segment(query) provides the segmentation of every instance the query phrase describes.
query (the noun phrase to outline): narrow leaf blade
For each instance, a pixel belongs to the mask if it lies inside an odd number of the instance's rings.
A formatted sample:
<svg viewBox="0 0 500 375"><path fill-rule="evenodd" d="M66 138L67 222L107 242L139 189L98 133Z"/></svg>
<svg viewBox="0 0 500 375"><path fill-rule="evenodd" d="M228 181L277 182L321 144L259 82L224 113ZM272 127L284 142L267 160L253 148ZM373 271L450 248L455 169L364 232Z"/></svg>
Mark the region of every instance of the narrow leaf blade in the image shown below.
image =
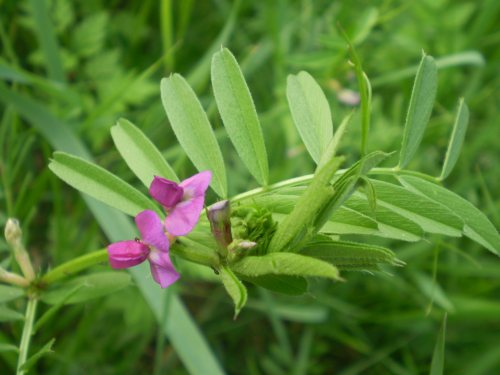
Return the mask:
<svg viewBox="0 0 500 375"><path fill-rule="evenodd" d="M447 318L447 316L445 313L442 324L441 328L439 331L435 347L431 364L430 375L442 375L444 372L445 343Z"/></svg>
<svg viewBox="0 0 500 375"><path fill-rule="evenodd" d="M302 139L310 155L317 164L320 163L321 157L327 148L329 143L333 136L333 128L331 111L327 100L321 88L311 75L305 71L301 71L298 75L292 75L288 76L287 85L287 97L293 120Z"/></svg>
<svg viewBox="0 0 500 375"><path fill-rule="evenodd" d="M241 310L247 302L247 291L245 286L229 268L225 266L220 268L220 274L222 282L227 292L230 296L234 302L235 308L234 318L236 318Z"/></svg>
<svg viewBox="0 0 500 375"><path fill-rule="evenodd" d="M140 129L126 119L119 119L117 124L111 128L111 134L116 147L127 164L134 173L143 183L147 187L149 187L154 177L159 176L178 182L178 178L172 168L163 157L160 152L155 146L144 134Z"/></svg>
<svg viewBox="0 0 500 375"><path fill-rule="evenodd" d="M61 152L55 152L51 161L49 167L56 175L71 186L112 207L116 208L129 215L135 216L140 212L146 209L157 210L157 207L147 197L118 177L98 166L81 158Z"/></svg>
<svg viewBox="0 0 500 375"><path fill-rule="evenodd" d="M403 265L397 259L394 252L386 248L379 246L367 244L344 241L320 240L316 240L307 244L304 248L300 250L300 254L326 261L341 269L363 268L365 267L369 268L376 267L381 264L398 265Z"/></svg>
<svg viewBox="0 0 500 375"><path fill-rule="evenodd" d="M440 180L447 178L453 169L458 159L465 136L469 120L469 110L463 98L461 98L459 102L456 117L445 158L441 173Z"/></svg>
<svg viewBox="0 0 500 375"><path fill-rule="evenodd" d="M377 198L377 205L381 205L416 223L425 231L429 233L434 233L457 237L461 236L464 223L460 217L456 215L449 209L440 203L427 198L396 185L389 183L375 180L371 180L376 190Z"/></svg>
<svg viewBox="0 0 500 375"><path fill-rule="evenodd" d="M246 275L237 274L244 281L250 282L256 285L274 292L290 295L298 296L303 294L307 291L308 285L306 278L296 276L276 275L271 274L253 277Z"/></svg>
<svg viewBox="0 0 500 375"><path fill-rule="evenodd" d="M405 168L414 155L422 139L423 135L431 114L437 90L437 67L433 58L424 54L420 63L413 86L413 89L407 114L400 156L399 163L399 168Z"/></svg>
<svg viewBox="0 0 500 375"><path fill-rule="evenodd" d="M241 159L250 172L261 185L267 185L269 173L267 155L263 134L252 97L236 59L228 49L224 48L213 56L211 72L213 89L218 108L227 132Z"/></svg>
<svg viewBox="0 0 500 375"><path fill-rule="evenodd" d="M60 303L71 304L81 303L92 299L104 296L108 294L113 293L131 284L131 278L128 273L117 271L106 271L77 277L65 283L61 286L55 287L43 293L41 297L42 301L49 304L56 305ZM77 288L78 292L71 293Z"/></svg>
<svg viewBox="0 0 500 375"><path fill-rule="evenodd" d="M463 198L447 189L438 185L413 176L402 176L398 178L404 186L429 198L449 208L465 222L463 234L486 248L493 253L500 256L500 235L494 226L482 212L469 202Z"/></svg>
<svg viewBox="0 0 500 375"><path fill-rule="evenodd" d="M192 89L183 77L177 74L175 74L167 78L162 79L161 84L161 95L163 105L173 130L179 142L190 159L198 170L210 170L213 176L211 186L218 195L224 198L227 197L227 183L225 167L220 149L206 114Z"/></svg>
<svg viewBox="0 0 500 375"><path fill-rule="evenodd" d="M340 280L338 269L334 266L326 262L313 258L293 253L285 253L272 253L262 256L247 256L238 262L231 265L232 270L243 275L253 277L271 274L277 275L300 276L305 277L309 276L329 278L335 280Z"/></svg>
<svg viewBox="0 0 500 375"><path fill-rule="evenodd" d="M10 301L18 298L24 295L25 293L23 289L21 288L3 285L0 285L0 303L2 303Z"/></svg>

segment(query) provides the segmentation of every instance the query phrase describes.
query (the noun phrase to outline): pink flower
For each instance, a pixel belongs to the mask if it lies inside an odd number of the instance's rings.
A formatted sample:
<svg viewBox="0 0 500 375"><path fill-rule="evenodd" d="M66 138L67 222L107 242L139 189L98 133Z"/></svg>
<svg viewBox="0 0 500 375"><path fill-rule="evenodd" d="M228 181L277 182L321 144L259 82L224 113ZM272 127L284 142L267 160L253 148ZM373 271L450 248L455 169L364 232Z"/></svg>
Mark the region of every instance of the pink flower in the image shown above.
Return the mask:
<svg viewBox="0 0 500 375"><path fill-rule="evenodd" d="M155 212L151 210L146 210L141 212L135 217L135 221L142 238L142 240L129 240L117 242L108 246L109 261L112 267L116 269L128 268L139 264L148 259L152 275L155 281L164 289L179 279L180 276L175 269L170 259L169 252L170 242L164 230L161 220Z"/></svg>
<svg viewBox="0 0 500 375"><path fill-rule="evenodd" d="M204 204L205 193L211 180L211 171L203 171L183 181L179 184L161 177L155 176L150 186L149 192L153 198L163 205L168 214L165 220L165 227L168 232L175 236L180 236L188 234L194 227L198 221Z"/></svg>

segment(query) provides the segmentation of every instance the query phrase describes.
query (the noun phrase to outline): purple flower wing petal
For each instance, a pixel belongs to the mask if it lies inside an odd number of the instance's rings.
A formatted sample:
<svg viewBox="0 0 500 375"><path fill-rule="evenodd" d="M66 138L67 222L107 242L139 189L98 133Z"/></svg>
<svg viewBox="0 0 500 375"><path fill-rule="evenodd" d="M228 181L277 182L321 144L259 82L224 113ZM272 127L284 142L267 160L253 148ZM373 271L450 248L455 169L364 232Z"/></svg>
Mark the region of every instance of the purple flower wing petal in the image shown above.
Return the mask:
<svg viewBox="0 0 500 375"><path fill-rule="evenodd" d="M183 194L183 188L173 181L168 180L157 176L155 176L150 186L149 191L150 195L157 201L161 204L168 210L172 209L177 203L181 201Z"/></svg>
<svg viewBox="0 0 500 375"><path fill-rule="evenodd" d="M171 261L168 253L164 253L155 251L152 251L149 257L150 267L153 278L162 288L166 288L178 280L180 277L179 273L175 269Z"/></svg>
<svg viewBox="0 0 500 375"><path fill-rule="evenodd" d="M135 217L135 221L141 235L142 239L145 243L154 247L163 252L168 252L169 248L169 242L167 237L164 232L162 222L158 215L154 211L150 210L144 210Z"/></svg>
<svg viewBox="0 0 500 375"><path fill-rule="evenodd" d="M194 175L187 179L181 182L180 185L184 190L184 199L188 199L194 197L199 197L204 196L207 189L210 183L212 177L211 172L207 170Z"/></svg>
<svg viewBox="0 0 500 375"><path fill-rule="evenodd" d="M140 242L132 240L128 240L111 244L107 247L109 259L110 264L112 268L119 269L128 268L139 264L143 262L148 256L150 251L148 246Z"/></svg>
<svg viewBox="0 0 500 375"><path fill-rule="evenodd" d="M199 220L200 214L203 208L204 200L204 196L196 197L178 204L165 219L165 227L169 233L175 236L182 236L188 234L192 230Z"/></svg>

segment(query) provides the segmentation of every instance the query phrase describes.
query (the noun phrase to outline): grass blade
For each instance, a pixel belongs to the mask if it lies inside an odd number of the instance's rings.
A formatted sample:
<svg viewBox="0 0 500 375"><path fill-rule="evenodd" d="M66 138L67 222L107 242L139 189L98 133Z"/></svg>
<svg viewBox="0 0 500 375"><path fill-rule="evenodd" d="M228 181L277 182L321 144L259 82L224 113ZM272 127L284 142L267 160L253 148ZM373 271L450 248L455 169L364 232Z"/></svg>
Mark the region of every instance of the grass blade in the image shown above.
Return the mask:
<svg viewBox="0 0 500 375"><path fill-rule="evenodd" d="M435 347L431 364L430 375L442 375L444 370L445 342L446 330L447 316L445 313L440 331L439 331Z"/></svg>
<svg viewBox="0 0 500 375"><path fill-rule="evenodd" d="M440 180L447 178L453 169L458 159L465 136L469 119L469 110L463 98L462 97L459 101L456 117L445 158L441 173Z"/></svg>
<svg viewBox="0 0 500 375"><path fill-rule="evenodd" d="M266 148L261 127L252 97L236 59L228 49L224 48L213 56L211 72L212 82L215 97L225 128L241 159L249 171L261 185L267 185L269 172Z"/></svg>
<svg viewBox="0 0 500 375"><path fill-rule="evenodd" d="M309 73L302 71L297 75L289 75L287 81L287 98L294 123L310 155L317 164L320 164L321 157L326 150L333 136L333 128L331 111L327 100L320 86Z"/></svg>
<svg viewBox="0 0 500 375"><path fill-rule="evenodd" d="M160 176L178 182L179 180L172 168L152 142L144 135L140 129L126 119L119 119L117 124L111 128L111 134L116 147L127 164L134 173L143 183L147 187L149 187L155 175Z"/></svg>
<svg viewBox="0 0 500 375"><path fill-rule="evenodd" d="M50 78L59 82L65 82L66 80L63 68L62 62L56 37L49 15L46 4L47 2L43 0L31 0L30 2L32 8L36 31L40 44Z"/></svg>
<svg viewBox="0 0 500 375"><path fill-rule="evenodd" d="M210 170L213 176L211 186L218 195L223 198L227 198L227 183L225 167L220 149L211 126L204 110L192 89L183 77L177 74L161 80L161 94L163 105L173 130L179 142L191 160L198 170Z"/></svg>
<svg viewBox="0 0 500 375"><path fill-rule="evenodd" d="M407 114L398 168L405 168L414 155L421 141L431 114L437 90L437 67L434 59L430 56L423 54L423 56L414 81L413 89Z"/></svg>

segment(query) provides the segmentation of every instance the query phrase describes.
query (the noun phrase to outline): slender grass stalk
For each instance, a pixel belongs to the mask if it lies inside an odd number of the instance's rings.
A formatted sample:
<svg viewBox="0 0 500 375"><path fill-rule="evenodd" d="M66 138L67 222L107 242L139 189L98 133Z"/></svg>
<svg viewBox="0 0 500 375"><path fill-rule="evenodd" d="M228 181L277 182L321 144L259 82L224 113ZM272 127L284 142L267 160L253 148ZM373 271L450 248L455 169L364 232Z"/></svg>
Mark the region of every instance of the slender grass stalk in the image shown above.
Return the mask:
<svg viewBox="0 0 500 375"><path fill-rule="evenodd" d="M33 325L35 317L38 300L37 298L32 297L28 299L26 311L24 324L19 350L19 354L17 366L17 370L16 374L21 375L25 374L25 370L20 370L26 361L29 349L29 346L31 341Z"/></svg>
<svg viewBox="0 0 500 375"><path fill-rule="evenodd" d="M106 249L101 249L71 260L55 268L48 272L42 277L41 282L44 284L50 284L61 279L74 274L80 271L100 263L106 262L108 259L108 254Z"/></svg>

